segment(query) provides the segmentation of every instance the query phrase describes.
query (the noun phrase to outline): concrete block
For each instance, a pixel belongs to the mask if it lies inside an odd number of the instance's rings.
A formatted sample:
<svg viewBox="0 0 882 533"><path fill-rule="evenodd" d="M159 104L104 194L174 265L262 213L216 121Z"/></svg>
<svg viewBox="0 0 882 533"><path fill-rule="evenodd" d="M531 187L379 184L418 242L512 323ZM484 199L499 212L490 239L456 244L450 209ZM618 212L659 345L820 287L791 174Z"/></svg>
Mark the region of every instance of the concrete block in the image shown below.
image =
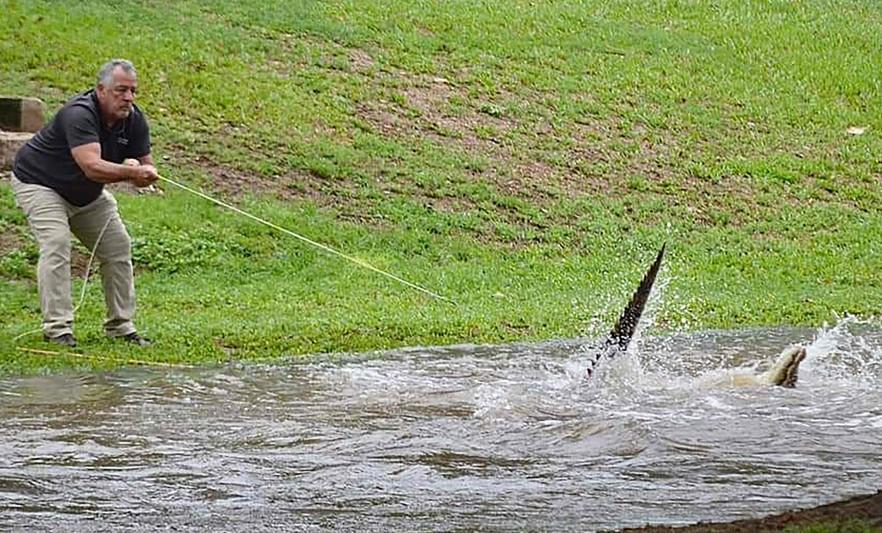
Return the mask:
<svg viewBox="0 0 882 533"><path fill-rule="evenodd" d="M0 130L4 130L18 132L37 132L44 126L44 104L40 99L27 97L0 96Z"/></svg>
<svg viewBox="0 0 882 533"><path fill-rule="evenodd" d="M34 134L29 132L18 132L0 131L0 170L12 170L15 156L18 151Z"/></svg>

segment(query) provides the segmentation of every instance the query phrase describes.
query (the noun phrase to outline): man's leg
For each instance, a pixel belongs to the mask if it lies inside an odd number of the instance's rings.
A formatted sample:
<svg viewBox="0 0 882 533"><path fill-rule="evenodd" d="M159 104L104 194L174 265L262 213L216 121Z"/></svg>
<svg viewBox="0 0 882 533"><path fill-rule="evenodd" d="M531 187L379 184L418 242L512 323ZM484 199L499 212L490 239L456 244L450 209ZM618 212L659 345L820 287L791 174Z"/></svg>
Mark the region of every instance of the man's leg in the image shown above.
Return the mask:
<svg viewBox="0 0 882 533"><path fill-rule="evenodd" d="M72 334L73 312L71 292L70 267L71 239L68 217L71 206L52 190L46 187L22 183L13 176L12 182L15 199L27 216L30 228L37 241L40 250L37 274L43 320L43 333L50 338L56 338L65 334Z"/></svg>
<svg viewBox="0 0 882 533"><path fill-rule="evenodd" d="M99 198L84 207L76 209L70 221L71 229L81 242L91 250L94 249L97 241L96 257L100 260L103 286L107 311L107 319L104 325L106 334L111 337L120 337L128 335L136 331L133 321L136 306L133 270L131 255L131 239L118 213L117 202L106 189Z"/></svg>

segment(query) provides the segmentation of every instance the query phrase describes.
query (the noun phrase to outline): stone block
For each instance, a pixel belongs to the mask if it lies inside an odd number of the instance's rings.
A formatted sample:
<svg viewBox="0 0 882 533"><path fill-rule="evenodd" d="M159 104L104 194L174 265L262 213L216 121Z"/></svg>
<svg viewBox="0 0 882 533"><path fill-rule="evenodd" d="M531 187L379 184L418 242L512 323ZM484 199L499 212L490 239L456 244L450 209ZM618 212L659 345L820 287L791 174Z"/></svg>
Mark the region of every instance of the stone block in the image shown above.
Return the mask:
<svg viewBox="0 0 882 533"><path fill-rule="evenodd" d="M28 97L20 97L0 96L0 130L4 130L16 132L37 132L44 126L44 104L40 99Z"/></svg>
<svg viewBox="0 0 882 533"><path fill-rule="evenodd" d="M29 132L18 132L0 131L0 170L11 170L12 168L15 156L18 151L34 134Z"/></svg>

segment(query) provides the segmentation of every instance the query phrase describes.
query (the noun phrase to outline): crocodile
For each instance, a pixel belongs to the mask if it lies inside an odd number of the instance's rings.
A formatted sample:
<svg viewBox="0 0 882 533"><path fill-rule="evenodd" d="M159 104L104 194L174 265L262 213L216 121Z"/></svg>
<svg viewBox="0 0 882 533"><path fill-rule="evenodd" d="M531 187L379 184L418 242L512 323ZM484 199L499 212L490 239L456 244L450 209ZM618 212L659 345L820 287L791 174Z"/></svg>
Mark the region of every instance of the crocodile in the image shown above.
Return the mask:
<svg viewBox="0 0 882 533"><path fill-rule="evenodd" d="M611 330L597 350L592 351L586 371L589 378L595 373L598 365L601 361L613 358L626 352L633 338L650 295L665 253L666 245L663 245L645 274L629 302ZM800 345L795 345L784 350L775 363L768 371L757 374L741 373L731 373L719 380L734 386L767 385L780 386L790 388L795 387L798 377L799 364L806 358L806 348Z"/></svg>

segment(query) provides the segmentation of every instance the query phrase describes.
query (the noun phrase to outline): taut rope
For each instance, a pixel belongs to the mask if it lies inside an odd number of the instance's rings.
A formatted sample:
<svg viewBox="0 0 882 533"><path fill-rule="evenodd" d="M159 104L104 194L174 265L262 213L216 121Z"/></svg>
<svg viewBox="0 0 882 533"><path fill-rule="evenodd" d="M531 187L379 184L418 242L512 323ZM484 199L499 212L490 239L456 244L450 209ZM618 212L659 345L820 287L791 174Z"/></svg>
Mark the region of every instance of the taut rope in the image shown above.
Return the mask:
<svg viewBox="0 0 882 533"><path fill-rule="evenodd" d="M356 257L350 256L321 243L317 242L290 230L256 216L232 205L212 197L204 193L163 176L159 176L160 179L220 206L224 207L276 230L298 239L308 244L331 254L341 257L362 267L389 278L437 299L456 305L456 302L420 286L388 272L382 270Z"/></svg>

